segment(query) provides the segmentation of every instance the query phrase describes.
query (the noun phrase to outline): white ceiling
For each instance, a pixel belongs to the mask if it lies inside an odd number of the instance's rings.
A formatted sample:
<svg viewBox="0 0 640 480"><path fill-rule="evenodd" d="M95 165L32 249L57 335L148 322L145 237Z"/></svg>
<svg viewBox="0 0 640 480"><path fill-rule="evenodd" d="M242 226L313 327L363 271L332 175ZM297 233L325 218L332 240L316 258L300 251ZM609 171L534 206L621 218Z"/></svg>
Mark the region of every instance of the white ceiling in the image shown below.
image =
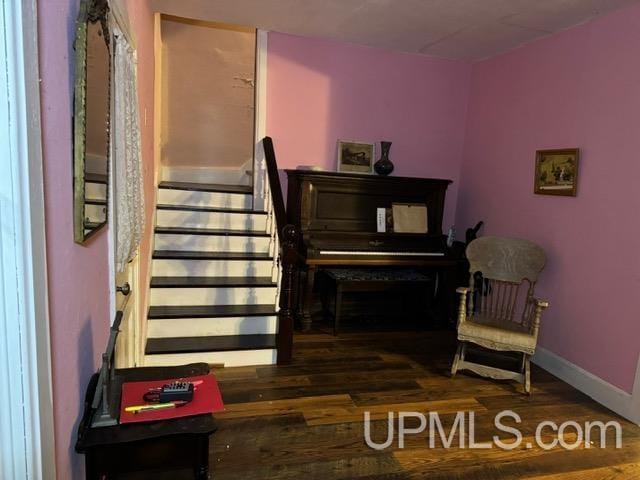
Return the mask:
<svg viewBox="0 0 640 480"><path fill-rule="evenodd" d="M151 0L154 10L173 15L196 19L256 27L262 29L306 36L326 38L384 48L448 58L474 61L492 56L625 6L640 2L640 0Z"/></svg>

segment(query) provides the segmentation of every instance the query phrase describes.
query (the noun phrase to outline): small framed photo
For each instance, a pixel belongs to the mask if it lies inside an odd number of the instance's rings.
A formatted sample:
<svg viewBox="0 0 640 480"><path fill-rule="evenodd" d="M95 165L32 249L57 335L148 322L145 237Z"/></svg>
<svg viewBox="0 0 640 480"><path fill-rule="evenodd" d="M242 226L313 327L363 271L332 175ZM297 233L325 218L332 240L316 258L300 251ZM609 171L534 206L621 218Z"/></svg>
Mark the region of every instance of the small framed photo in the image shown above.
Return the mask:
<svg viewBox="0 0 640 480"><path fill-rule="evenodd" d="M536 154L534 193L538 194L568 196L576 196L577 188L577 180L579 157L579 149L575 148L572 149L538 150Z"/></svg>
<svg viewBox="0 0 640 480"><path fill-rule="evenodd" d="M371 174L373 171L375 144L354 141L338 140L338 166L337 170L340 172L359 173Z"/></svg>

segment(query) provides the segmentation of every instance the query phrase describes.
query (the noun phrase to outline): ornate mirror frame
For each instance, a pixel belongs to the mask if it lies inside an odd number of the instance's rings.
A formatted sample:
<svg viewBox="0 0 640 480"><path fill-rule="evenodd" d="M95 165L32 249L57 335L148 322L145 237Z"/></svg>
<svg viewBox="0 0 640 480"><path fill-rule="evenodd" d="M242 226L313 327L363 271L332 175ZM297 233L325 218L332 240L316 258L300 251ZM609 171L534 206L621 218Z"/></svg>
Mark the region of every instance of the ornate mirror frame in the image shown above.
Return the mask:
<svg viewBox="0 0 640 480"><path fill-rule="evenodd" d="M109 64L108 93L111 88L111 81L110 74L112 66L111 40L108 24L108 0L81 0L79 13L76 23L76 32L74 45L75 51L75 76L74 99L73 136L74 230L74 240L78 243L83 243L106 225L109 213L107 205L104 221L87 232L85 224L85 169L86 165L87 101L88 28L90 24L100 23L108 52ZM110 133L109 124L109 116L110 108L108 108L106 121L107 133L107 150L106 154L107 168L107 179L108 175ZM108 189L107 187L106 200L108 205Z"/></svg>

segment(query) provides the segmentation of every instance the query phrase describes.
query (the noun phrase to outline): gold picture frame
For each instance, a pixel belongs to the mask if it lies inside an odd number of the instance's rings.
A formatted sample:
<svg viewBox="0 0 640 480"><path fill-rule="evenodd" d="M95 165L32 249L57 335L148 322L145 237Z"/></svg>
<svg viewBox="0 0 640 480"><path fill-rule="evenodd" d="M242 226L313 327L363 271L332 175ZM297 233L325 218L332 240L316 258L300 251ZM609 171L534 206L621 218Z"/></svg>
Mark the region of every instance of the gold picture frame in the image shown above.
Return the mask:
<svg viewBox="0 0 640 480"><path fill-rule="evenodd" d="M577 192L577 184L579 160L579 148L572 148L570 149L562 149L540 150L536 151L536 158L534 180L534 194L565 196L576 196Z"/></svg>

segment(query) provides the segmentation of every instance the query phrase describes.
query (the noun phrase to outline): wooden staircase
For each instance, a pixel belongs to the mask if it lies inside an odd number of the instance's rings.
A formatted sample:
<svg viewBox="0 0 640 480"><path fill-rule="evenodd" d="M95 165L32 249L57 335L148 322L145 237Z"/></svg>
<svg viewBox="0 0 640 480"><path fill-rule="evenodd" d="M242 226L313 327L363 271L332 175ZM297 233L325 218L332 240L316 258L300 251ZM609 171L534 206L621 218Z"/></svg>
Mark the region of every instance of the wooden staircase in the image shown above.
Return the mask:
<svg viewBox="0 0 640 480"><path fill-rule="evenodd" d="M152 272L144 365L165 366L196 362L234 366L276 363L277 353L279 274L277 259L279 253L275 222L270 211L253 211L252 187L229 185L211 185L177 182L163 182L159 185Z"/></svg>

